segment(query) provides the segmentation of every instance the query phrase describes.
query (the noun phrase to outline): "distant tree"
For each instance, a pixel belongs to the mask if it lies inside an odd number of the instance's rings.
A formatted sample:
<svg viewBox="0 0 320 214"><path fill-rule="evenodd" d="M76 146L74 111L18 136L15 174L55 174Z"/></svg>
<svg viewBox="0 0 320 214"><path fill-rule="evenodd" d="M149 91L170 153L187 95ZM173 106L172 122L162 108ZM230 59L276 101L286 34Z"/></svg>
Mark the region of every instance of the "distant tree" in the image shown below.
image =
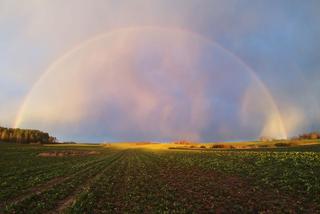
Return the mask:
<svg viewBox="0 0 320 214"><path fill-rule="evenodd" d="M312 133L310 133L310 139L318 139L320 135L318 133L314 132Z"/></svg>
<svg viewBox="0 0 320 214"><path fill-rule="evenodd" d="M315 140L316 139L320 139L320 133L318 132L312 132L310 133L306 133L299 136L298 139L304 140L305 139Z"/></svg>
<svg viewBox="0 0 320 214"><path fill-rule="evenodd" d="M48 141L50 142L48 143L57 143L57 139L54 137L50 136Z"/></svg>
<svg viewBox="0 0 320 214"><path fill-rule="evenodd" d="M1 139L3 141L9 141L9 137L10 137L8 130L4 130L3 132L2 130Z"/></svg>
<svg viewBox="0 0 320 214"><path fill-rule="evenodd" d="M21 132L17 132L16 137L16 142L18 143L22 143L23 141L23 140Z"/></svg>
<svg viewBox="0 0 320 214"><path fill-rule="evenodd" d="M15 142L16 141L16 137L13 132L11 132L9 138L10 143L11 142Z"/></svg>

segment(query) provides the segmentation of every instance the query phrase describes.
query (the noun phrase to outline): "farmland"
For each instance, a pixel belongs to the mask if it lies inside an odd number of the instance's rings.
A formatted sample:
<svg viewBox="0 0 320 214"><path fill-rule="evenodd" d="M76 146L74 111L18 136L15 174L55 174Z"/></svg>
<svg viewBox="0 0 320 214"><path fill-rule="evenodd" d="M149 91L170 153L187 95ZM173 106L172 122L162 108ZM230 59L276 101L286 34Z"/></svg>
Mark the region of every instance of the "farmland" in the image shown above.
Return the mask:
<svg viewBox="0 0 320 214"><path fill-rule="evenodd" d="M209 212L224 213L250 213L254 212L273 213L313 213L320 212L320 159L319 146L314 146L301 149L297 148L280 148L249 150L206 150L152 149L141 146L124 147L92 145L24 145L0 143L0 213L158 213L168 212L173 213L205 213Z"/></svg>

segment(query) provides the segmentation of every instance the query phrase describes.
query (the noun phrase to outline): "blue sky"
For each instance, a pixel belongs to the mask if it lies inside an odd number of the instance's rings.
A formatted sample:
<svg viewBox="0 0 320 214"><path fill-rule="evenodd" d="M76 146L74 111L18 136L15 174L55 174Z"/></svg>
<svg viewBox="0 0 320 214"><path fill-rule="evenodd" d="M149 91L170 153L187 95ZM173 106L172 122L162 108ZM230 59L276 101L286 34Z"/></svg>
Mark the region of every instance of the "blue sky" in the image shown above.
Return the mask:
<svg viewBox="0 0 320 214"><path fill-rule="evenodd" d="M109 32L122 28L150 26L156 28L179 29L199 35L217 43L243 61L252 68L273 97L288 135L293 136L302 132L320 129L320 42L320 2L316 0L297 1L293 0L206 0L202 1L192 0L178 0L174 1L164 0L112 1L98 0L42 1L32 0L26 1L0 0L0 97L2 101L0 107L0 124L6 126L13 125L23 102L33 86L52 63L74 47L102 33ZM126 124L126 120L113 115L108 117L108 108L118 109L122 107L103 103L95 103L102 106L99 112L104 115L103 120L94 120L102 115L93 117L89 130L82 119L80 123L68 125L63 131L53 122L35 122L31 119L20 125L29 128L38 128L47 130L61 139L76 139L81 141L124 140L172 140L178 138L188 138L207 141L212 140L225 140L254 139L262 132L240 122L231 109L237 109L240 103L226 97L231 95L223 87L217 86L215 90L222 89L227 92L209 93L213 88L204 88L205 100L210 103L223 97L225 104L218 107L219 113L214 110L200 110L208 112L206 118L218 114L220 119L213 119L198 126L180 127L176 133L181 133L181 137L165 132L150 131L152 135L144 134L144 126L131 133L132 127L110 130L109 121L116 120ZM261 121L257 126L262 128L270 112L257 105L249 117L253 121ZM187 112L177 116L173 123L184 123L192 110L176 107L176 111ZM181 101L177 106L187 103L191 92L187 89L184 96L177 96L177 91L167 92ZM214 68L218 62L210 64L209 59L196 62L196 68ZM141 55L151 62L146 67L150 69L156 59L147 59L148 51L162 51L157 49L143 45L145 53ZM219 72L208 74L204 71L194 71L194 75L200 78L219 76ZM236 134L221 134L218 130L222 129L221 120L228 121L229 131ZM239 86L247 83L247 71L243 77L236 75L229 79L239 82ZM202 52L214 58L213 52L219 52L217 47L206 50L202 47ZM150 43L166 39L151 36ZM185 45L190 46L197 39L188 38ZM37 105L46 108L39 98L35 98ZM178 51L182 58L177 58L177 63L184 63L182 53ZM225 54L220 53L221 57L233 61ZM188 134L191 128L197 129L196 133ZM169 33L171 39L179 40ZM146 76L142 74L137 75L142 79ZM208 108L215 108L212 103ZM158 118L147 119L149 122ZM164 46L172 43L164 42ZM134 54L139 49L133 49ZM182 47L174 46L177 50ZM254 103L260 102L257 98ZM171 74L165 78L171 78ZM144 66L140 64L139 69Z"/></svg>

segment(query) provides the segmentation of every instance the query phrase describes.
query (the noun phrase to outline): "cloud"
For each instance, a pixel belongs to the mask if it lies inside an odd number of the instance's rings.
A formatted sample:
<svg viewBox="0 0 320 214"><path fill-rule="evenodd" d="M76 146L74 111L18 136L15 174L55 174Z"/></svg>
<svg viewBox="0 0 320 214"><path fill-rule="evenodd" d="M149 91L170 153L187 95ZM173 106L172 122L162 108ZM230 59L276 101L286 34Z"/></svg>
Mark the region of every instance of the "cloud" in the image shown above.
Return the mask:
<svg viewBox="0 0 320 214"><path fill-rule="evenodd" d="M130 28L117 31L87 42L65 55L51 66L47 72L34 87L27 100L18 125L26 127L32 125L41 128L51 130L62 136L67 135L66 130L74 129L74 134L96 137L100 139L108 137L117 140L170 140L183 138L193 140L208 140L226 138L240 138L244 135L238 133L244 129L241 121L237 117L237 112L241 110L241 99L249 83L256 80L245 66L241 65L238 60L221 48L196 35L181 30L158 28ZM261 99L266 99L265 104L270 107L270 101L262 91L258 83L251 87ZM263 112L267 116L266 109L254 105L252 111ZM251 132L251 137L260 135L259 130ZM272 105L268 112L276 111ZM250 121L258 119L251 116ZM253 123L244 128L252 127ZM211 131L209 135L203 133ZM243 81L237 81L241 77Z"/></svg>

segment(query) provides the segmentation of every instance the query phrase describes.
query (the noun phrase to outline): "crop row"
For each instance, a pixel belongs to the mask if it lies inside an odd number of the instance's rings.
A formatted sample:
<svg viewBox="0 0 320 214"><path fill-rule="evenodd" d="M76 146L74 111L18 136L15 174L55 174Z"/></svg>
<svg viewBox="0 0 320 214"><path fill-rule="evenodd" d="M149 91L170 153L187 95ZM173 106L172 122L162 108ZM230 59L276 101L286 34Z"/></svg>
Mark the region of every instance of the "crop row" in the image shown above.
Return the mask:
<svg viewBox="0 0 320 214"><path fill-rule="evenodd" d="M236 174L246 178L251 178L253 182L252 185L256 185L257 188L271 187L276 189L281 192L286 192L292 194L301 195L304 199L304 203L314 202L320 204L320 154L312 152L246 152L242 151L238 152L227 151L215 152L179 152L163 152L157 153L162 159L168 163L173 163L178 166L197 167L218 171L231 174Z"/></svg>
<svg viewBox="0 0 320 214"><path fill-rule="evenodd" d="M78 198L74 206L69 209L67 213L90 213L93 209L95 213L121 213L125 212L136 213L147 212L151 210L155 210L170 211L170 202L174 203L174 195L169 194L167 187L158 178L157 173L159 171L153 161L145 157L141 151L131 150L127 150L124 158L103 174L87 191L82 193ZM145 162L152 163L152 167Z"/></svg>
<svg viewBox="0 0 320 214"><path fill-rule="evenodd" d="M44 159L51 159L51 164L49 164L45 167L35 169L34 171L32 166L26 169L28 170L21 169L22 173L21 172L14 175L6 176L1 174L1 180L0 187L1 185L0 194L0 199L4 199L8 200L17 196L18 195L31 188L42 184L49 181L54 178L62 176L67 176L71 174L89 166L97 163L103 161L104 157L103 156L87 159L72 159L56 160L56 158L41 158ZM38 157L38 161L42 161Z"/></svg>
<svg viewBox="0 0 320 214"><path fill-rule="evenodd" d="M44 191L36 192L20 201L7 205L5 210L9 213L15 212L24 213L24 212L41 213L47 210L54 209L60 204L58 203L62 201L79 188L84 183L91 179L95 176L102 170L119 157L119 153L114 153L105 156L103 161L100 161L83 168L69 177L63 179L55 185L47 189L44 189Z"/></svg>

